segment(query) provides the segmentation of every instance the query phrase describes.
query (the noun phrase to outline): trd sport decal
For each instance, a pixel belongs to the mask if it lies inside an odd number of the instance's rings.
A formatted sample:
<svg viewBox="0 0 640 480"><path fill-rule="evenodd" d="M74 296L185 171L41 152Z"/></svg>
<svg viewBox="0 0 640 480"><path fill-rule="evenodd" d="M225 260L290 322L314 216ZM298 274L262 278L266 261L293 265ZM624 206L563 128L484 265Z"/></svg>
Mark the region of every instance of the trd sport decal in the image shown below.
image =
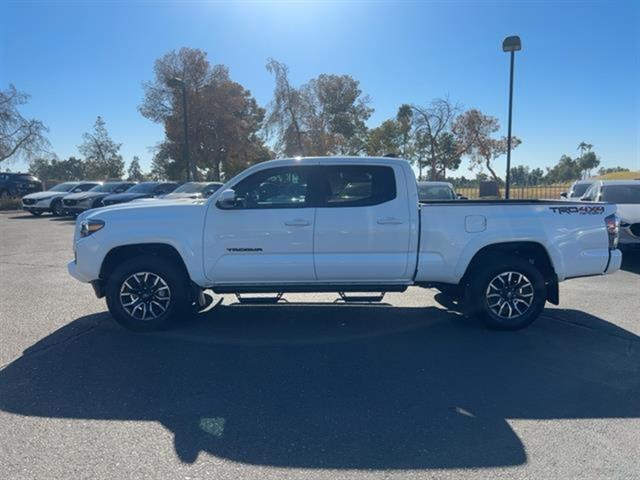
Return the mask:
<svg viewBox="0 0 640 480"><path fill-rule="evenodd" d="M554 213L563 214L595 215L603 214L605 210L603 206L590 206L573 206L553 207L549 207Z"/></svg>
<svg viewBox="0 0 640 480"><path fill-rule="evenodd" d="M228 248L226 249L230 252L261 252L264 250L261 248Z"/></svg>

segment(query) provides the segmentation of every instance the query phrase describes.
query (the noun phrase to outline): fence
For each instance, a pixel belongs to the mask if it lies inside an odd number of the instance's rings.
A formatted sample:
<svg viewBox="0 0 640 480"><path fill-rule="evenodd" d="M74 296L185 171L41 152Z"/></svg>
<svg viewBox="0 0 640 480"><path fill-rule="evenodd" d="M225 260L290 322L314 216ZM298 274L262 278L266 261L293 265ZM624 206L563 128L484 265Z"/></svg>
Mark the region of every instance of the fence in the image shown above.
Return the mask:
<svg viewBox="0 0 640 480"><path fill-rule="evenodd" d="M517 186L510 186L510 199L560 199L561 192L565 192L569 190L569 185L549 185L527 186ZM479 199L479 186L475 186L473 187L460 187L456 188L456 192L470 199ZM504 187L499 187L500 198L504 198Z"/></svg>

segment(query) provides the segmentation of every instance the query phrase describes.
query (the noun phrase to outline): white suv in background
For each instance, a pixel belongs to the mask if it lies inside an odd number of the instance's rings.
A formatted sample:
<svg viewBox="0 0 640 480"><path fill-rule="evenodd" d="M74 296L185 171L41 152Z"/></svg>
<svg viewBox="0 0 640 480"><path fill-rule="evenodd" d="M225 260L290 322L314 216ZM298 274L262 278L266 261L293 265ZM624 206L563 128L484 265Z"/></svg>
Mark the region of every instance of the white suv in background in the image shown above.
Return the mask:
<svg viewBox="0 0 640 480"><path fill-rule="evenodd" d="M617 214L620 219L620 226L619 243L624 246L631 246L640 247L640 180L601 180L593 183L581 198L582 201L605 202L617 204Z"/></svg>
<svg viewBox="0 0 640 480"><path fill-rule="evenodd" d="M62 198L67 195L73 193L78 193L86 191L97 185L97 182L65 182L54 186L48 190L27 195L22 198L22 209L29 212L34 216L38 216L45 212L49 212L56 216L63 216Z"/></svg>

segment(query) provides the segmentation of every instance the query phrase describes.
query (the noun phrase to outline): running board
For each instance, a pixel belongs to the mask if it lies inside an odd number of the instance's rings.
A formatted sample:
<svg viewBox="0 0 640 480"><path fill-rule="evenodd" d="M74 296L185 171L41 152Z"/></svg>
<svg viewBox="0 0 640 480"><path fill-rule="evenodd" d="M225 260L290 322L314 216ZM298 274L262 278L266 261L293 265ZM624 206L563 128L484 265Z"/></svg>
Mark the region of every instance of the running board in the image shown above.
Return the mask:
<svg viewBox="0 0 640 480"><path fill-rule="evenodd" d="M381 302L384 297L386 292L382 292L378 295L372 295L350 296L346 295L345 292L338 292L340 299L336 299L334 303L341 300L347 303L374 303Z"/></svg>
<svg viewBox="0 0 640 480"><path fill-rule="evenodd" d="M236 298L240 304L277 304L281 299L283 295L283 292L279 292L276 296L270 297L242 297L240 293L235 293Z"/></svg>

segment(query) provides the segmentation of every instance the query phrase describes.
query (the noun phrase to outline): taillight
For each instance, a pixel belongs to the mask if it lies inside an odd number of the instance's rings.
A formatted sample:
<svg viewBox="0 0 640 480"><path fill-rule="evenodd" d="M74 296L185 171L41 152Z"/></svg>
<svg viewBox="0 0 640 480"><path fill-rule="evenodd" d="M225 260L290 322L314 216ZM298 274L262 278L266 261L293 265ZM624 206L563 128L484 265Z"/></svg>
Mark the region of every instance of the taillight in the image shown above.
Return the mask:
<svg viewBox="0 0 640 480"><path fill-rule="evenodd" d="M609 245L610 250L616 249L618 244L620 220L618 216L614 214L605 217L605 222L608 235Z"/></svg>

